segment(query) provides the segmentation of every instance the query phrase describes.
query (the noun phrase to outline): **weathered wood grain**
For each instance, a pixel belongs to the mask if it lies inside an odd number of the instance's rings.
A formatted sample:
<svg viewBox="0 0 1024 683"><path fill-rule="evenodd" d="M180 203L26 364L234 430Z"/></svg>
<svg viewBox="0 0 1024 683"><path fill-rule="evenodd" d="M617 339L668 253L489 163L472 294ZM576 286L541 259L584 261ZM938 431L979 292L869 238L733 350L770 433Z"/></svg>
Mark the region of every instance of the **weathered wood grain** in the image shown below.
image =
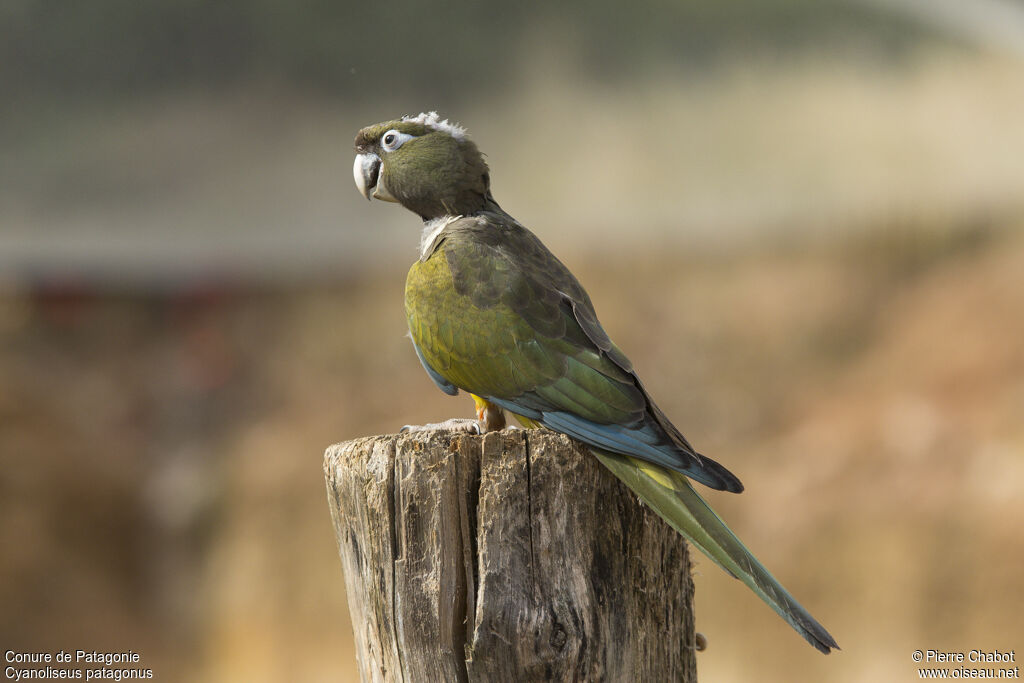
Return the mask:
<svg viewBox="0 0 1024 683"><path fill-rule="evenodd" d="M507 430L476 436L440 431L370 437L331 446L324 457L327 492L344 571L362 676L365 681L689 681L696 681L692 600L693 592L686 543L583 449L566 437L544 430Z"/></svg>

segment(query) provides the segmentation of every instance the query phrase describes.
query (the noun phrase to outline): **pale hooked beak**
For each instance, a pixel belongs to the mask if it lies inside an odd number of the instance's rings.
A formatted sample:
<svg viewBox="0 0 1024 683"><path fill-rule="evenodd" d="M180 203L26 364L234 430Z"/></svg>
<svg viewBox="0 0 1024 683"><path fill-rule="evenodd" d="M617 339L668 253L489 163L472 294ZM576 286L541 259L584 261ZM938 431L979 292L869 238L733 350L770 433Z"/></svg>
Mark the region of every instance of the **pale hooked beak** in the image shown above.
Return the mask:
<svg viewBox="0 0 1024 683"><path fill-rule="evenodd" d="M360 193L368 200L372 197L386 201L397 201L388 190L384 183L381 171L382 167L382 162L379 156L373 153L361 153L355 157L353 172L355 184Z"/></svg>

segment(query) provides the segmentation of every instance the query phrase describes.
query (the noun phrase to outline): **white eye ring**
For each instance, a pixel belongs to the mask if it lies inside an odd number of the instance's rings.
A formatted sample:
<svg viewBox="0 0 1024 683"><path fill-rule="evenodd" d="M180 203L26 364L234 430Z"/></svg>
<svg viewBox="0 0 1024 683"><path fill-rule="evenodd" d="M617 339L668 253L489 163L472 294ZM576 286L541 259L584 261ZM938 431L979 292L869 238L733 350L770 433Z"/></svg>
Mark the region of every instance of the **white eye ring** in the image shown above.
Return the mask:
<svg viewBox="0 0 1024 683"><path fill-rule="evenodd" d="M392 152L398 149L406 142L414 137L409 134L403 133L392 128L381 136L381 146L384 151Z"/></svg>

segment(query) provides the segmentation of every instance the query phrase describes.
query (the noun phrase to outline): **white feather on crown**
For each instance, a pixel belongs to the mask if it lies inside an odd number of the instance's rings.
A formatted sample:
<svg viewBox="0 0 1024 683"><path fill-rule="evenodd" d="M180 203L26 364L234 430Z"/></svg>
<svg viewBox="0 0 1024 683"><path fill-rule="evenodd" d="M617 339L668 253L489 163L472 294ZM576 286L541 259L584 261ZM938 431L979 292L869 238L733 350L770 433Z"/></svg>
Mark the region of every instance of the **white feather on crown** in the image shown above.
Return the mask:
<svg viewBox="0 0 1024 683"><path fill-rule="evenodd" d="M403 116L401 120L404 122L410 122L424 125L434 130L447 133L458 140L464 140L467 135L467 130L462 126L456 123L447 121L447 119L441 120L436 111L432 111L428 113L421 113L416 116Z"/></svg>

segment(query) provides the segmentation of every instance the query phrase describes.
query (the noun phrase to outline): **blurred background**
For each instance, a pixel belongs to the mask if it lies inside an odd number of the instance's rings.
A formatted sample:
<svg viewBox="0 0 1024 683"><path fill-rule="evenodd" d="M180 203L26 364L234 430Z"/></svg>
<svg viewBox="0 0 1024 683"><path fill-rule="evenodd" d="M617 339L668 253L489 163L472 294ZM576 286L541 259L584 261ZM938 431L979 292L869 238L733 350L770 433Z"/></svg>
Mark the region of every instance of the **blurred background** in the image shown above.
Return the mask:
<svg viewBox="0 0 1024 683"><path fill-rule="evenodd" d="M588 287L605 327L632 359L660 404L698 448L729 466L748 486L741 496L709 494L711 503L770 568L835 635L844 650L825 659L811 650L742 586L695 553L698 628L710 642L698 661L703 681L892 681L916 679L913 649L1020 649L1024 642L1024 534L1024 5L1009 0L732 0L541 3L267 1L3 0L0 9L0 638L4 650L133 649L162 681L357 681L351 629L322 480L321 453L333 442L470 413L470 401L442 396L423 373L404 334L403 276L418 246L418 219L394 205L364 202L351 184L352 138L364 125L431 108L466 125L488 157L498 202L546 241Z"/></svg>

